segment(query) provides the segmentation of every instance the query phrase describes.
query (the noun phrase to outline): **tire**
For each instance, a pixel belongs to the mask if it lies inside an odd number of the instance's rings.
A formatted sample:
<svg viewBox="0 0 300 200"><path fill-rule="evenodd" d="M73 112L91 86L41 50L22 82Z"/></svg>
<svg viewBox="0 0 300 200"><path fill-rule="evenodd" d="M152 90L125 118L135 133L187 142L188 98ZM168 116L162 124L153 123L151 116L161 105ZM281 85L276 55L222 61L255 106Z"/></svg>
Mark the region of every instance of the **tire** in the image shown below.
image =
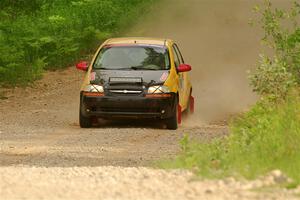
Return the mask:
<svg viewBox="0 0 300 200"><path fill-rule="evenodd" d="M82 97L80 100L79 116L79 123L81 128L91 128L92 126L92 119L89 117L87 117L83 116L81 109L82 111Z"/></svg>
<svg viewBox="0 0 300 200"><path fill-rule="evenodd" d="M92 126L92 122L90 117L84 117L81 112L80 110L79 115L79 123L81 128L91 128Z"/></svg>
<svg viewBox="0 0 300 200"><path fill-rule="evenodd" d="M192 92L190 92L190 94L187 108L185 112L187 116L194 114L194 97L192 96Z"/></svg>
<svg viewBox="0 0 300 200"><path fill-rule="evenodd" d="M167 119L166 118L166 123L167 129L172 130L177 130L179 122L178 123L179 116L178 118L179 114L179 110L181 110L180 106L178 105L178 101L176 100L174 108L172 113L172 117Z"/></svg>
<svg viewBox="0 0 300 200"><path fill-rule="evenodd" d="M188 102L188 105L185 111L184 110L184 115L187 116L189 116L191 114L191 110L190 106L191 108L190 103L190 99Z"/></svg>

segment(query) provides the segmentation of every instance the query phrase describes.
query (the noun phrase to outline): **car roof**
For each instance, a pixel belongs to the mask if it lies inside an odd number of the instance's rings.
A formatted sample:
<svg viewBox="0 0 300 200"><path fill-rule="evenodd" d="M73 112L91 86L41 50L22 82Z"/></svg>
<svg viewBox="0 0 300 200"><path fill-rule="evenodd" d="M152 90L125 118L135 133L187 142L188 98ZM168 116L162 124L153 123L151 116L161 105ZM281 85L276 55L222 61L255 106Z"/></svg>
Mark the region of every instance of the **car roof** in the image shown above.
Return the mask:
<svg viewBox="0 0 300 200"><path fill-rule="evenodd" d="M125 38L114 38L108 39L105 43L105 45L114 45L131 44L140 44L153 45L166 46L168 42L169 43L173 41L169 39L154 38L136 37L127 37Z"/></svg>

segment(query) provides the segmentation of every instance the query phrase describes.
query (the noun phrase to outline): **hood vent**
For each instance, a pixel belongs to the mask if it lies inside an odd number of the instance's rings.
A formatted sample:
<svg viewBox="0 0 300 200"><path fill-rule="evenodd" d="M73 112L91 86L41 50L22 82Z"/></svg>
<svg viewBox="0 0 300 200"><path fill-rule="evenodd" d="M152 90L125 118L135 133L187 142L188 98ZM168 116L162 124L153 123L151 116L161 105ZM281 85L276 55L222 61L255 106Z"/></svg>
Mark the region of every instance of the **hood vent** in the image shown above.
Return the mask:
<svg viewBox="0 0 300 200"><path fill-rule="evenodd" d="M110 77L109 80L109 84L123 84L121 83L126 84L138 84L136 83L142 84L143 82L142 78L130 77Z"/></svg>

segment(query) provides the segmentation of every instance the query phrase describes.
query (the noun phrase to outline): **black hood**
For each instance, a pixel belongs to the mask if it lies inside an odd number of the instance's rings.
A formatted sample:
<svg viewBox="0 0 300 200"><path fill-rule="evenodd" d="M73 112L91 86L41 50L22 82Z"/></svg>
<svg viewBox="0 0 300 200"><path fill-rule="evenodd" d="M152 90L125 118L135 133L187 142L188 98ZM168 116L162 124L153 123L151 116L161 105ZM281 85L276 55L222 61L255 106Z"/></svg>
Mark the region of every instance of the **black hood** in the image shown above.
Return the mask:
<svg viewBox="0 0 300 200"><path fill-rule="evenodd" d="M118 70L94 70L95 74L95 82L102 85L108 85L113 82L117 81L121 82L124 81L124 83L139 82L145 85L159 85L164 83L169 75L169 70Z"/></svg>

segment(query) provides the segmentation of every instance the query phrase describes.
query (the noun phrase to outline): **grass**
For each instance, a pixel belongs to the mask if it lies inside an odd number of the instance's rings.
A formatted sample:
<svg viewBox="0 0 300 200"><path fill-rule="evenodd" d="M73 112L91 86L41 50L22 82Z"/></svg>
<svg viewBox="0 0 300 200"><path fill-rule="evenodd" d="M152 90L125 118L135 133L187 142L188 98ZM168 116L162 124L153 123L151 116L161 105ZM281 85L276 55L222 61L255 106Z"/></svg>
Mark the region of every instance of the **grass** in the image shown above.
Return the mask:
<svg viewBox="0 0 300 200"><path fill-rule="evenodd" d="M299 93L295 93L282 102L272 103L267 100L262 100L255 105L249 112L230 123L230 135L222 139L217 139L208 143L202 143L190 141L187 135L181 140L182 153L174 160L162 163L162 166L168 168L183 168L192 169L202 176L212 178L216 178L230 176L240 177L242 176L251 179L267 173L272 170L279 169L294 180L293 187L300 184L300 97Z"/></svg>
<svg viewBox="0 0 300 200"><path fill-rule="evenodd" d="M11 0L0 0L0 86L6 85L10 86L19 85L26 85L37 79L41 78L43 70L53 70L63 68L72 64L82 56L93 52L96 46L108 37L118 35L121 29L128 27L140 16L149 8L147 7L158 0L56 0L33 0L29 2L21 0L9 1Z"/></svg>

